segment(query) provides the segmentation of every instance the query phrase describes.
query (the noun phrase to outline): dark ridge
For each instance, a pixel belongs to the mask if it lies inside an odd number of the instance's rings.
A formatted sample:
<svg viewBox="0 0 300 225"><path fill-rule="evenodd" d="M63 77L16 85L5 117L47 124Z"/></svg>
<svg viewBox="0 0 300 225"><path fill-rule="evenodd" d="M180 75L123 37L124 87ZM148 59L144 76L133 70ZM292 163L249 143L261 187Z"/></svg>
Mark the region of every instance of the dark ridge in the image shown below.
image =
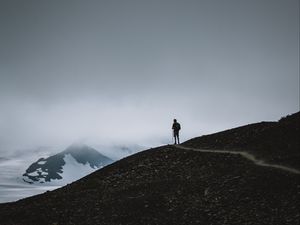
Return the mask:
<svg viewBox="0 0 300 225"><path fill-rule="evenodd" d="M40 180L40 178L45 178L45 182L49 182L54 179L62 179L61 175L59 175L63 172L62 169L65 162L63 159L63 155L57 154L52 156L51 156L46 159L39 159L38 161L33 163L27 168L25 174L24 172L23 176L34 182L36 182ZM42 176L40 171L37 176L35 176L29 175L32 173L36 171L38 171L38 169L39 169L44 172L48 172L46 176ZM41 161L45 160L45 164L39 164L40 160ZM26 182L31 183L30 181L26 181Z"/></svg>
<svg viewBox="0 0 300 225"><path fill-rule="evenodd" d="M144 151L121 160L107 166L71 184L59 189L12 203L0 204L0 225L54 225L93 225L97 224L106 225L139 225L143 224L152 225L160 224L185 225L203 224L208 225L268 225L272 224L293 225L300 223L299 207L300 203L300 180L298 174L290 173L279 169L257 166L253 162L238 155L211 153L204 153L188 150L182 150L168 145ZM260 125L256 124L238 128L243 130L249 127L256 127L260 130ZM289 124L290 120L286 118L279 122ZM267 127L272 124L267 123Z"/></svg>
<svg viewBox="0 0 300 225"><path fill-rule="evenodd" d="M275 163L300 169L300 112L284 117L277 122L262 122L248 125L205 136L197 137L183 143L183 145L190 147L206 149L213 149L240 150L250 152L259 158L263 159L271 163Z"/></svg>
<svg viewBox="0 0 300 225"><path fill-rule="evenodd" d="M72 184L57 190L22 200L15 203L0 204L0 224L7 225L17 224L28 225L41 224L45 225L60 224L68 225L75 224L86 225L101 224L105 225L120 224L208 224L238 225L245 224L299 224L299 214L297 206L299 205L299 191L297 186L300 185L299 176L282 171L256 166L251 162L236 155L215 154L211 153L201 154L191 151L179 150L171 146L164 146L142 152L114 163Z"/></svg>

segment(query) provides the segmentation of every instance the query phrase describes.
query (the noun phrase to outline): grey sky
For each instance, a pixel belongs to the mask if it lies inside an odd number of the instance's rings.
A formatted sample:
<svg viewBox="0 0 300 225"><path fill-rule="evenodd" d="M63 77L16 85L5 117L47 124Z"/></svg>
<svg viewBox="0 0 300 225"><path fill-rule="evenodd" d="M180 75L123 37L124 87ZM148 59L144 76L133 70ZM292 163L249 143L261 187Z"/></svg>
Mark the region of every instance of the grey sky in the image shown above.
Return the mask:
<svg viewBox="0 0 300 225"><path fill-rule="evenodd" d="M184 139L236 126L263 120L276 120L282 116L299 110L299 0L293 0L139 0L100 1L81 0L42 0L30 1L0 0L0 150L28 146L68 144L79 139L96 144L104 142L120 143L153 144L165 143L171 139L170 127L173 118L177 118L183 127L182 134Z"/></svg>

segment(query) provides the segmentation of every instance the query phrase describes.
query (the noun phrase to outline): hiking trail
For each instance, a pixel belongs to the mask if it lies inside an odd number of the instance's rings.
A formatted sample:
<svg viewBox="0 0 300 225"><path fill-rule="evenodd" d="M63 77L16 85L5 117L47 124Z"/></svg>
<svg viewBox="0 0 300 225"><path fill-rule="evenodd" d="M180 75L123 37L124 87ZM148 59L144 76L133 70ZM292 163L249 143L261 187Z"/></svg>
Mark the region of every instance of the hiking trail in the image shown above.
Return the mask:
<svg viewBox="0 0 300 225"><path fill-rule="evenodd" d="M251 161L255 164L259 166L268 167L279 169L292 173L296 174L300 174L300 171L296 169L280 165L276 164L271 164L266 162L262 160L258 160L255 156L247 152L239 151L220 150L214 150L200 149L187 147L180 145L173 145L174 147L179 149L195 151L199 152L212 153L217 153L228 154L239 155Z"/></svg>

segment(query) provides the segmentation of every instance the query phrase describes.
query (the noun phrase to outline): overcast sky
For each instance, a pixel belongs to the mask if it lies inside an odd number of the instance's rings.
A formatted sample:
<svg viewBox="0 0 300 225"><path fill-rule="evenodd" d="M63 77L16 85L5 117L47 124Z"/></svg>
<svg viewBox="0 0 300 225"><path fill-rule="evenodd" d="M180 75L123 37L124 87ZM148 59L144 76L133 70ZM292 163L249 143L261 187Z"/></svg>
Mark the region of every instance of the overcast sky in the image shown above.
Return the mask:
<svg viewBox="0 0 300 225"><path fill-rule="evenodd" d="M182 124L182 136L183 140L237 126L264 120L277 120L282 116L299 111L299 0L117 0L77 0L0 0L0 151L24 147L68 145L76 141L98 144L104 143L153 145L171 142L171 125L174 117Z"/></svg>

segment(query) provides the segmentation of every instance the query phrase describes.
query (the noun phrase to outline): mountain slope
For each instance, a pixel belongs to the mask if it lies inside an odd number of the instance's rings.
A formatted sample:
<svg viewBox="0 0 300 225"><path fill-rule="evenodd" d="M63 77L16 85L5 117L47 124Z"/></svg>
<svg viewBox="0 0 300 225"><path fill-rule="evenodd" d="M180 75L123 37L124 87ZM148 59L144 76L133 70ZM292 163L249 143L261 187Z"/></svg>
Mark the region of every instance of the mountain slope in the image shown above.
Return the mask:
<svg viewBox="0 0 300 225"><path fill-rule="evenodd" d="M261 158L269 162L276 163L300 169L300 112L288 116L281 119L277 122L264 122L252 124L236 128L213 134L194 138L182 144L186 145L184 146L202 149L217 149L240 150L250 152L259 158Z"/></svg>
<svg viewBox="0 0 300 225"><path fill-rule="evenodd" d="M0 224L7 225L63 224L68 225L74 224L87 225L101 224L105 225L124 224L138 225L143 224L183 224L228 225L256 224L265 225L275 224L288 225L299 224L300 220L299 206L300 202L300 182L299 175L274 168L262 167L238 155L214 153L205 153L179 149L173 146L164 146L147 150L123 159L107 166L75 182L60 189L13 203L0 204Z"/></svg>
<svg viewBox="0 0 300 225"><path fill-rule="evenodd" d="M299 212L297 208L299 204L299 175L287 173L283 171L256 166L249 161L238 156L211 153L199 154L198 152L179 150L171 146L165 146L137 154L110 165L72 184L60 189L13 203L9 203L0 205L0 224L6 225L15 224L29 225L38 224L165 224L239 224L298 224L299 220Z"/></svg>
<svg viewBox="0 0 300 225"><path fill-rule="evenodd" d="M44 159L44 158L39 159L38 161L30 165L26 171L23 175L23 181L30 183L41 183L50 182L55 180L59 180L63 179L65 182L78 179L87 174L93 171L113 162L111 159L101 154L96 150L88 146L84 145L73 144L66 149L62 152Z"/></svg>

